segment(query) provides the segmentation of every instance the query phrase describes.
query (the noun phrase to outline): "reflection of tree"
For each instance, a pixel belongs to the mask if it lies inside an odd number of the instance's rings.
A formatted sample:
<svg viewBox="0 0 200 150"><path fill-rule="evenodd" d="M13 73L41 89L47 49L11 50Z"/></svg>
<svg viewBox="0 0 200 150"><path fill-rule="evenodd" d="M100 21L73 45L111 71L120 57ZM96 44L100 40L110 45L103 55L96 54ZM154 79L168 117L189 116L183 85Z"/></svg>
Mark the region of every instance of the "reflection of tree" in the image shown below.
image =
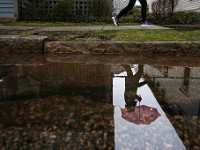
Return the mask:
<svg viewBox="0 0 200 150"><path fill-rule="evenodd" d="M198 113L198 117L197 120L198 118L197 123L197 134L200 135L200 101L199 102Z"/></svg>
<svg viewBox="0 0 200 150"><path fill-rule="evenodd" d="M138 65L138 70L134 76L131 69L132 68L128 65L124 65L124 67L127 73L127 76L125 78L125 95L124 93L126 105L127 108L132 108L130 107L134 108L134 106L136 106L137 101L141 101L142 100L141 96L137 95L137 88L142 86L146 84L146 81L140 82L139 81L143 74L143 65Z"/></svg>
<svg viewBox="0 0 200 150"><path fill-rule="evenodd" d="M189 84L190 72L190 68L189 67L185 67L184 74L184 78L182 86L180 89L180 91L184 93L185 95L189 97L189 91L188 93L189 88Z"/></svg>
<svg viewBox="0 0 200 150"><path fill-rule="evenodd" d="M189 84L190 72L190 68L188 67L186 67L184 73L184 78L183 85L186 91L188 92Z"/></svg>

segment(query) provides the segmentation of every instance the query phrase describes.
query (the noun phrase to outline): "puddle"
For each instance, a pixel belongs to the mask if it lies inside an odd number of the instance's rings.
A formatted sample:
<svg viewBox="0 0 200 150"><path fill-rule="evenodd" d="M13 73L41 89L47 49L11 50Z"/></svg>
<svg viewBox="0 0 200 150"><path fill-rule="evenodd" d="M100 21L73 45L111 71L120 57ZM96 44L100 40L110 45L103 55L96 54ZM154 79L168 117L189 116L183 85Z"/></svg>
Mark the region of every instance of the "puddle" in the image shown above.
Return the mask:
<svg viewBox="0 0 200 150"><path fill-rule="evenodd" d="M144 58L138 57L110 56L48 55L36 55L6 54L0 57L0 149L118 149L154 150L159 149L181 150L188 149L199 149L200 137L200 92L199 88L200 84L200 63L193 58Z"/></svg>

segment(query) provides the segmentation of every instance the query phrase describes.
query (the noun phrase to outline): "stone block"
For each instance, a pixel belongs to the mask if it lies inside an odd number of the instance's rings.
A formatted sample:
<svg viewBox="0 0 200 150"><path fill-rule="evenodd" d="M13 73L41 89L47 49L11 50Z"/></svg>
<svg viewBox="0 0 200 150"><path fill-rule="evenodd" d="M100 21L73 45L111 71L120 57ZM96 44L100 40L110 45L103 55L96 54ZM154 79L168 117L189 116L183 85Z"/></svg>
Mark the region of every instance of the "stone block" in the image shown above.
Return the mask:
<svg viewBox="0 0 200 150"><path fill-rule="evenodd" d="M28 37L17 35L1 35L0 38L0 52L19 52L17 53L26 52L43 52L43 47L45 40L46 42L47 37L45 36L28 36Z"/></svg>

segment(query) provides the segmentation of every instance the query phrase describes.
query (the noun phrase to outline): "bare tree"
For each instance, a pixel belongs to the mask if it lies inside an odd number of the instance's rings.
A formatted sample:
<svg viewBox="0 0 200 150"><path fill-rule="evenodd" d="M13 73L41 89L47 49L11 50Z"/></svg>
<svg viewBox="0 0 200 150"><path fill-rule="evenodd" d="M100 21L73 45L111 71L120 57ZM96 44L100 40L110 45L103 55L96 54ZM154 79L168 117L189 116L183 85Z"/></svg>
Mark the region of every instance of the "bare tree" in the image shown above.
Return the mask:
<svg viewBox="0 0 200 150"><path fill-rule="evenodd" d="M156 1L152 3L152 9L153 13L157 16L164 17L164 16L168 16L174 13L175 8L178 4L179 0L156 0Z"/></svg>

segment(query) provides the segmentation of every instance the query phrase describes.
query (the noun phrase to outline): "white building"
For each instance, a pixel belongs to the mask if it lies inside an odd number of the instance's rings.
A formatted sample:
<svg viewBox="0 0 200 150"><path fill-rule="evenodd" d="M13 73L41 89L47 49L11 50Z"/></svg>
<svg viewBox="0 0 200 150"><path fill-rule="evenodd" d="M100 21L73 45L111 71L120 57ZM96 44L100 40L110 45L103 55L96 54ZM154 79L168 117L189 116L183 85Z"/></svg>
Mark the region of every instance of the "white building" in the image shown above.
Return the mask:
<svg viewBox="0 0 200 150"><path fill-rule="evenodd" d="M177 6L175 7L175 11L193 11L200 12L200 0L177 0L179 1ZM149 11L152 12L152 3L158 0L150 0L149 3Z"/></svg>
<svg viewBox="0 0 200 150"><path fill-rule="evenodd" d="M0 0L0 22L14 21L18 19L23 12L26 7L30 5L30 2L33 0Z"/></svg>
<svg viewBox="0 0 200 150"><path fill-rule="evenodd" d="M200 0L180 0L176 8L176 11L187 11L192 10L193 11L200 12Z"/></svg>
<svg viewBox="0 0 200 150"><path fill-rule="evenodd" d="M18 3L16 1L10 0L0 0L0 21L10 21L15 20L18 14L17 10L14 8L18 8L16 7L15 7Z"/></svg>

